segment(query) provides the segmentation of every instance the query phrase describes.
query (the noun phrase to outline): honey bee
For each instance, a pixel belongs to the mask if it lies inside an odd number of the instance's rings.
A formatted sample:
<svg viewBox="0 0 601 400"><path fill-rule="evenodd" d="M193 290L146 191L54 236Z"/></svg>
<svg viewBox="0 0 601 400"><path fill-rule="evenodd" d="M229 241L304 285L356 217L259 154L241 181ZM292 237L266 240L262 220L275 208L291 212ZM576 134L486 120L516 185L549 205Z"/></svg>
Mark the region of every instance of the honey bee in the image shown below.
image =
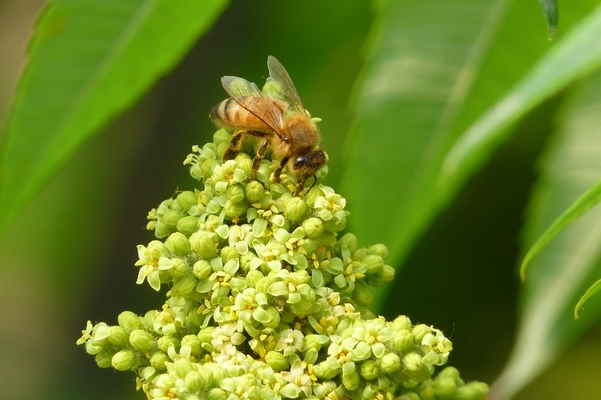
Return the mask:
<svg viewBox="0 0 601 400"><path fill-rule="evenodd" d="M269 56L267 62L269 73L266 86L272 88L265 93L258 88L256 84L239 77L225 76L221 79L222 85L230 97L213 108L209 116L213 123L219 127L234 131L230 144L223 157L224 161L235 158L241 148L244 136L250 135L263 139L253 161L251 179L254 177L268 148L271 148L276 157L282 160L274 173L274 182L280 182L280 175L285 166L297 177L298 187L295 195L299 195L303 190L305 181L310 177L314 177L317 171L327 163L327 157L324 151L318 147L320 140L320 133L315 123L303 106L297 91L289 75L281 63L274 56Z"/></svg>

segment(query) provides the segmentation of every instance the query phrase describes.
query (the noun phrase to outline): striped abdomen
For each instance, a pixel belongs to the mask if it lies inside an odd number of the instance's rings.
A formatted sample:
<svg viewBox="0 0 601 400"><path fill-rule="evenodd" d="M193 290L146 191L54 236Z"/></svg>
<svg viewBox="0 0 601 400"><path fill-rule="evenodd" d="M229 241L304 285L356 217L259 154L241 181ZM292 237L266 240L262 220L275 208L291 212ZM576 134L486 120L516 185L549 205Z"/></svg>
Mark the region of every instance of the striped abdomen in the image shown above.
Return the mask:
<svg viewBox="0 0 601 400"><path fill-rule="evenodd" d="M248 111L232 98L228 98L220 103L212 109L209 116L213 123L220 127L232 130L243 129L270 133L274 131L257 117ZM265 101L252 96L247 96L237 99L261 116L267 112Z"/></svg>

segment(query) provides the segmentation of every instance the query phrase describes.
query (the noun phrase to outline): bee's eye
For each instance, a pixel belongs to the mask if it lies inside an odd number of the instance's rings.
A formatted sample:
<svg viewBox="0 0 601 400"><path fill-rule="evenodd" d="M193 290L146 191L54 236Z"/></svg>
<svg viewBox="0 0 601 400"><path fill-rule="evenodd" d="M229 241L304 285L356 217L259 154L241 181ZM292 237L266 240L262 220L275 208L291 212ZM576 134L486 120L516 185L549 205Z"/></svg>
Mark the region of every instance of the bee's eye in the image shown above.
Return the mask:
<svg viewBox="0 0 601 400"><path fill-rule="evenodd" d="M297 170L301 169L305 166L311 162L311 156L305 156L307 155L303 156L300 156L295 159L293 165L293 170Z"/></svg>

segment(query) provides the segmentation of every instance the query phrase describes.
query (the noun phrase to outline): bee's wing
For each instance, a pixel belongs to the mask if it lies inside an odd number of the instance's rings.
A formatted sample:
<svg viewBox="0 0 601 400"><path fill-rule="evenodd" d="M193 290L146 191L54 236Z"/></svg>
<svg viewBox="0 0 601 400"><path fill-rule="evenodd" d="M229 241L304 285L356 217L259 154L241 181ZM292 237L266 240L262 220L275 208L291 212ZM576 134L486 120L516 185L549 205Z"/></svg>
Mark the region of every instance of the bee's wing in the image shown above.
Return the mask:
<svg viewBox="0 0 601 400"><path fill-rule="evenodd" d="M306 111L302 104L300 97L289 75L283 65L273 56L268 56L268 60L267 63L270 77L266 80L268 81L273 80L280 84L283 90L281 94L282 99L286 100L291 105L292 105L297 112L306 113Z"/></svg>
<svg viewBox="0 0 601 400"><path fill-rule="evenodd" d="M227 94L242 107L259 119L275 132L279 137L286 136L283 132L283 119L282 110L272 99L267 96L258 88L256 84L239 77L231 76L225 76L220 79Z"/></svg>

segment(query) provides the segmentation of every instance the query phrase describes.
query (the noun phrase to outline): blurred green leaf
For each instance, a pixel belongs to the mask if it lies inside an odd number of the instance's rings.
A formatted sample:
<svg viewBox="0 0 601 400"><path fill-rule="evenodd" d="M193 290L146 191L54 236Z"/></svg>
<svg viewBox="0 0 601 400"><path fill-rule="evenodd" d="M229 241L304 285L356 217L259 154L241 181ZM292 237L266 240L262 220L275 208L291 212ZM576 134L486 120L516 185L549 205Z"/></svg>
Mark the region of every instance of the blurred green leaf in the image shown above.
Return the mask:
<svg viewBox="0 0 601 400"><path fill-rule="evenodd" d="M601 201L601 181L599 181L589 189L572 204L565 212L560 215L534 244L527 253L521 265L520 274L524 281L526 278L526 271L532 260L550 241L570 224L581 216Z"/></svg>
<svg viewBox="0 0 601 400"><path fill-rule="evenodd" d="M391 265L398 265L447 199L437 185L437 177L446 153L458 135L491 105L532 66L549 44L545 39L530 33L541 28L523 22L540 17L537 3L475 0L455 3L440 0L427 2L419 1L387 1L379 11L370 39L367 61L357 86L353 104L355 118L346 152L347 156L341 191L349 200L349 208L353 215L349 222L367 243L385 242L392 252L389 258ZM386 290L379 290L375 299L381 298ZM517 33L514 28L516 24L525 27Z"/></svg>
<svg viewBox="0 0 601 400"><path fill-rule="evenodd" d="M575 307L574 312L574 318L577 319L579 318L579 311L583 308L585 303L593 296L600 291L601 291L601 279L597 281L584 293L584 294L579 301Z"/></svg>
<svg viewBox="0 0 601 400"><path fill-rule="evenodd" d="M557 354L584 334L592 324L597 323L601 314L601 296L588 299L586 311L578 321L574 320L574 307L588 287L601 276L601 208L589 209L586 217L575 221L562 232L531 261L521 298L522 303L519 327L515 346L507 365L492 388L491 398L507 399L522 388L551 363ZM598 181L601 174L601 71L597 71L594 75L582 81L574 98L567 104L561 114L564 118L558 133L541 161L541 177L532 195L524 236L526 247L535 242L580 195Z"/></svg>
<svg viewBox="0 0 601 400"><path fill-rule="evenodd" d="M4 231L8 225L72 153L104 124L142 95L156 79L170 70L192 45L199 35L209 28L226 4L227 0L183 0L175 2L168 0L107 0L101 1L57 0L48 5L39 20L29 50L29 63L22 77L6 127L1 149L0 182L0 232Z"/></svg>
<svg viewBox="0 0 601 400"><path fill-rule="evenodd" d="M475 0L466 2L460 6L444 1L388 1L378 11L369 42L370 50L353 103L355 120L346 151L347 158L340 191L347 196L353 217L353 230L361 232L362 240L372 243L386 239L394 258L414 237L429 213L419 207L431 185L431 170L439 157L440 147L447 140L449 125L456 112L457 104L449 99L460 103L465 95L466 70L475 67L488 40L488 29L494 29L498 23L497 10L493 10L491 4ZM423 207L432 208L431 202L425 201Z"/></svg>
<svg viewBox="0 0 601 400"><path fill-rule="evenodd" d="M457 189L508 137L513 131L506 129L543 101L579 78L590 72L601 64L601 43L598 39L601 35L601 7L598 8L552 48L538 64L494 107L473 124L470 128L452 148L444 161L440 184L447 190L452 191Z"/></svg>
<svg viewBox="0 0 601 400"><path fill-rule="evenodd" d="M543 9L545 16L549 32L549 39L552 39L554 37L557 27L558 19L558 15L557 0L538 0Z"/></svg>

